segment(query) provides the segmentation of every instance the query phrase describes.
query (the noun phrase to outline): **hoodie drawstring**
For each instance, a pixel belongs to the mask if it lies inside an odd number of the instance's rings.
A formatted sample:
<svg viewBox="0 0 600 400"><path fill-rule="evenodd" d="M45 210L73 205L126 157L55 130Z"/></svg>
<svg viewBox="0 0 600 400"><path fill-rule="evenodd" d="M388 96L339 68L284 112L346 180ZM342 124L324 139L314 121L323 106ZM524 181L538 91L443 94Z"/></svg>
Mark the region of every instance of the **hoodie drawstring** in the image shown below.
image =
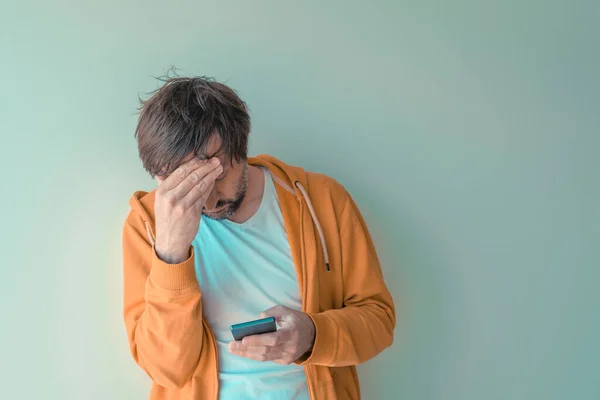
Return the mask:
<svg viewBox="0 0 600 400"><path fill-rule="evenodd" d="M155 241L150 229L149 225L147 221L144 221L147 232L147 234L152 246L156 245L155 244Z"/></svg>
<svg viewBox="0 0 600 400"><path fill-rule="evenodd" d="M317 229L320 237L320 241L325 261L325 264L327 272L330 272L329 258L327 249L325 244L325 240L322 228L318 219L315 212L310 199L307 192L304 187L299 181L295 181L295 184L301 192L306 201L308 207L314 223L315 223Z"/></svg>

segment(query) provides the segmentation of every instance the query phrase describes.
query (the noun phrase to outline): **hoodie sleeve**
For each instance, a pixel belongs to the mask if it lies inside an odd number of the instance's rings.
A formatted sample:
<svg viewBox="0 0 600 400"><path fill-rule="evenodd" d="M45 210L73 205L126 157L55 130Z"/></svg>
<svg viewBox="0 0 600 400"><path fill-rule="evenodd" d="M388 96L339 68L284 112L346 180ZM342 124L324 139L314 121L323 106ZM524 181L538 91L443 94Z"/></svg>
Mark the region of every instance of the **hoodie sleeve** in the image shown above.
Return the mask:
<svg viewBox="0 0 600 400"><path fill-rule="evenodd" d="M137 213L131 212L124 225L122 239L124 278L124 317L131 352L135 360L156 384L164 387L181 388L189 381L199 361L203 334L201 292L195 275L193 246L187 260L179 264L167 264L159 259L149 241L143 220Z"/></svg>
<svg viewBox="0 0 600 400"><path fill-rule="evenodd" d="M305 363L328 366L344 366L360 364L374 357L392 344L395 325L395 307L390 293L385 285L379 260L368 229L356 204L348 192L345 192L345 198L339 218L344 292L344 308L309 314L316 327L315 342L310 356L299 364Z"/></svg>

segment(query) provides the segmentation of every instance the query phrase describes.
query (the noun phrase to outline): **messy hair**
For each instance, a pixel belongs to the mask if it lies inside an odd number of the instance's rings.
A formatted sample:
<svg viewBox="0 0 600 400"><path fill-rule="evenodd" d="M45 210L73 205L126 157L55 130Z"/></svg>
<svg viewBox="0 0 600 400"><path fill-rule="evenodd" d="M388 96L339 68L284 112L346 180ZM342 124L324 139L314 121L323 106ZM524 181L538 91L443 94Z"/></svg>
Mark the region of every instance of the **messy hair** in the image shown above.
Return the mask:
<svg viewBox="0 0 600 400"><path fill-rule="evenodd" d="M139 155L145 169L153 178L158 175L164 177L172 173L191 152L198 158L207 158L206 149L210 138L215 134L220 137L226 160L239 162L247 159L248 138L250 130L250 117L246 104L233 89L208 77L178 77L158 78L165 83L150 95L150 99L140 101L138 124L134 135L137 139Z"/></svg>

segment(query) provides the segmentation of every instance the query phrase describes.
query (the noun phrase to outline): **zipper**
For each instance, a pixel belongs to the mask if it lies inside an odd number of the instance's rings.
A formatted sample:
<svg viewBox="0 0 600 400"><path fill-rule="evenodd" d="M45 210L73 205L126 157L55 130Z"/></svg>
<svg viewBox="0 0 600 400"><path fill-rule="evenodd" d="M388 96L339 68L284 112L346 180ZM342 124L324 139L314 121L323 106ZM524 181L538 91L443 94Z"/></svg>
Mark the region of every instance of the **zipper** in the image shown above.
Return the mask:
<svg viewBox="0 0 600 400"><path fill-rule="evenodd" d="M301 264L303 286L302 289L302 311L306 312L307 281L307 274L305 262L306 256L305 252L304 235L304 208L302 202L302 198L299 199L300 215L300 224ZM307 385L310 399L315 399L314 391L312 383L312 373L311 366L305 364L304 368L307 381Z"/></svg>

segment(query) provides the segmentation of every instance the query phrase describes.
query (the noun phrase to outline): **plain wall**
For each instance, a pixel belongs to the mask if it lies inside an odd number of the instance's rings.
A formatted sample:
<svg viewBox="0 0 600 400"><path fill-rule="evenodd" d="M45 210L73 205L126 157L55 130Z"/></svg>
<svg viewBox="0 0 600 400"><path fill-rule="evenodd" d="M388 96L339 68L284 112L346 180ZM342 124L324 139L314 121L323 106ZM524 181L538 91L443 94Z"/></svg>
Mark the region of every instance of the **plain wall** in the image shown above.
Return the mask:
<svg viewBox="0 0 600 400"><path fill-rule="evenodd" d="M353 194L366 219L383 263L384 275L397 303L398 325L394 346L358 369L364 398L417 400L600 399L600 303L597 286L600 279L600 78L600 8L597 1L228 1L85 1L4 1L0 9L0 159L2 175L0 250L1 260L0 398L12 399L146 399L151 384L129 355L122 314L121 229L132 191L155 187L139 161L134 136L138 98L159 87L156 78L174 64L182 75L210 75L236 88L250 106L253 121L250 154L270 153L288 162L335 177Z"/></svg>

